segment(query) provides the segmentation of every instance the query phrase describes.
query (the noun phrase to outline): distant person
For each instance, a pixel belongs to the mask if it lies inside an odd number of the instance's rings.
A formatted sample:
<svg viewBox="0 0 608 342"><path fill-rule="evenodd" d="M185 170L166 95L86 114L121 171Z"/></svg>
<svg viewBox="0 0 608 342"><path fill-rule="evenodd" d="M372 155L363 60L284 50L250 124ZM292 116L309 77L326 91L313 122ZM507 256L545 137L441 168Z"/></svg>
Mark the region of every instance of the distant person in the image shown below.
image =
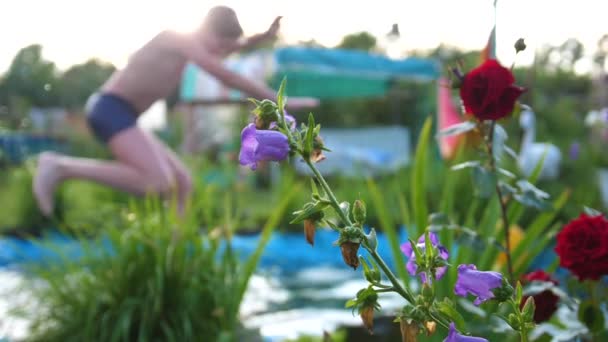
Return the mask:
<svg viewBox="0 0 608 342"><path fill-rule="evenodd" d="M224 67L221 60L233 52L276 38L281 17L277 17L266 32L242 40L243 31L235 13L231 8L220 6L210 9L199 29L186 34L164 30L133 54L125 68L114 73L98 92L89 99L87 106L88 123L96 137L108 146L116 160L110 161L76 158L49 152L40 155L36 174L33 184L33 192L43 214L50 216L54 208L54 191L61 182L71 179L84 179L107 185L136 195L157 194L167 198L175 194L181 211L192 190L192 181L188 170L174 153L152 134L146 132L136 125L139 114L144 112L157 100L168 97L178 85L187 62L193 62L227 86L237 89L255 98L276 100L276 92L263 85L240 76ZM318 100L311 98L291 98L288 105L293 109L312 107L318 105Z"/></svg>

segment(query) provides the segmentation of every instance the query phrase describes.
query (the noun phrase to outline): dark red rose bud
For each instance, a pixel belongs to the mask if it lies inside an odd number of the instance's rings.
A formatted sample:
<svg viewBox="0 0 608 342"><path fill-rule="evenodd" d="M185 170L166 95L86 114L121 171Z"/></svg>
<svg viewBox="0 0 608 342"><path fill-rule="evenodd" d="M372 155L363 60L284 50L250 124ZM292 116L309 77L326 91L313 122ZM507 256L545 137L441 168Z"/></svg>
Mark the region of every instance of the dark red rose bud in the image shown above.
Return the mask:
<svg viewBox="0 0 608 342"><path fill-rule="evenodd" d="M546 290L532 296L536 307L534 313L534 321L537 323L541 323L549 320L553 314L557 311L557 306L559 299L551 290ZM537 271L526 274L523 278L523 283L526 284L534 281L543 282L550 282L558 286L558 282L549 274L541 270ZM523 307L529 296L524 296L520 305Z"/></svg>
<svg viewBox="0 0 608 342"><path fill-rule="evenodd" d="M465 75L460 88L460 95L467 113L472 115L479 120L498 120L507 116L513 112L516 102L519 97L525 90L522 88L514 85L515 80L512 72L508 69L502 66L495 60L489 59L480 66Z"/></svg>

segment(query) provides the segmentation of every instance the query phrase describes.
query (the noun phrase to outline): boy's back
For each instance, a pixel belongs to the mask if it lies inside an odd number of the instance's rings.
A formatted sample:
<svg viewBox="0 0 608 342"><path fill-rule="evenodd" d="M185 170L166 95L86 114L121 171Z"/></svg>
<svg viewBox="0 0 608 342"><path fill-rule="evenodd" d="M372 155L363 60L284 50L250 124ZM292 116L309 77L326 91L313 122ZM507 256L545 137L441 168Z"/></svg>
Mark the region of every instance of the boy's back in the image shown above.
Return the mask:
<svg viewBox="0 0 608 342"><path fill-rule="evenodd" d="M116 72L102 87L103 91L115 94L124 98L132 104L139 113L143 112L157 100L169 96L174 90L178 86L187 58L180 47L184 44L185 37L176 32L164 31L156 36L133 54L125 68Z"/></svg>

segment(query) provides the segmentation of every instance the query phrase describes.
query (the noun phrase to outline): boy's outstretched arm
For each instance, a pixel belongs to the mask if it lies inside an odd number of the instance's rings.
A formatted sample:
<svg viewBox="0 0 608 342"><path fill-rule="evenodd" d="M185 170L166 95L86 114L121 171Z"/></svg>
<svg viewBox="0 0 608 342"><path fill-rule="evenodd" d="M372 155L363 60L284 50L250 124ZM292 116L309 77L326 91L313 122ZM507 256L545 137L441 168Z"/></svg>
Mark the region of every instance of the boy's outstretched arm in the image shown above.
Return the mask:
<svg viewBox="0 0 608 342"><path fill-rule="evenodd" d="M278 15L270 26L265 32L253 35L239 42L235 47L232 52L238 52L239 50L243 50L252 48L267 41L270 41L276 39L278 31L280 27L280 21L283 17Z"/></svg>
<svg viewBox="0 0 608 342"><path fill-rule="evenodd" d="M184 48L187 57L201 68L229 87L240 90L250 96L259 100L268 99L276 102L276 92L262 83L253 81L234 72L226 68L220 60L206 52L203 48L196 44L190 44ZM288 108L292 109L311 108L319 105L319 100L314 98L304 97L291 97L287 104Z"/></svg>
<svg viewBox="0 0 608 342"><path fill-rule="evenodd" d="M192 44L184 47L185 52L188 59L229 87L242 91L248 95L257 99L268 99L276 101L276 92L262 83L253 81L234 72L226 68L221 61L214 56L205 51L206 50L196 44Z"/></svg>

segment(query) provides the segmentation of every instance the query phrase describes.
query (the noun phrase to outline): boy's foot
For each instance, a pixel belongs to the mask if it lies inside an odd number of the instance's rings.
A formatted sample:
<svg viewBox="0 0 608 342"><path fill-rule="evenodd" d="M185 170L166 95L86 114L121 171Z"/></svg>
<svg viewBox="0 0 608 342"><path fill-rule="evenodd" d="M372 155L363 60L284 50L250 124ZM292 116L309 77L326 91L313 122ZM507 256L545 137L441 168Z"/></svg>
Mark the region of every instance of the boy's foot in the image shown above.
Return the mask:
<svg viewBox="0 0 608 342"><path fill-rule="evenodd" d="M33 193L36 200L41 211L45 216L49 216L52 214L54 207L54 191L57 183L60 179L59 160L60 156L52 152L44 152L39 156L37 170L33 182Z"/></svg>

